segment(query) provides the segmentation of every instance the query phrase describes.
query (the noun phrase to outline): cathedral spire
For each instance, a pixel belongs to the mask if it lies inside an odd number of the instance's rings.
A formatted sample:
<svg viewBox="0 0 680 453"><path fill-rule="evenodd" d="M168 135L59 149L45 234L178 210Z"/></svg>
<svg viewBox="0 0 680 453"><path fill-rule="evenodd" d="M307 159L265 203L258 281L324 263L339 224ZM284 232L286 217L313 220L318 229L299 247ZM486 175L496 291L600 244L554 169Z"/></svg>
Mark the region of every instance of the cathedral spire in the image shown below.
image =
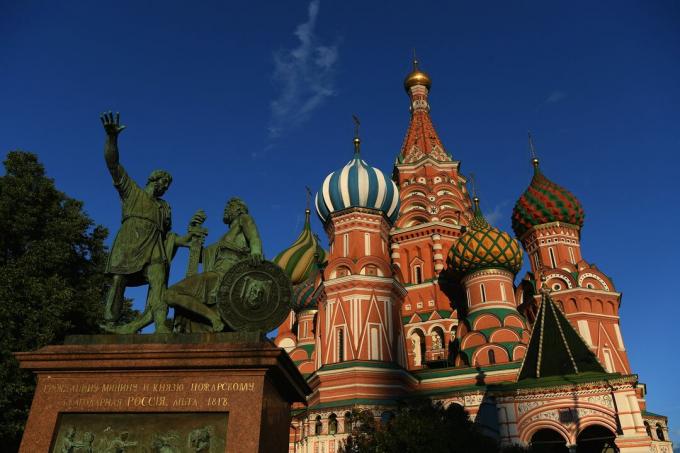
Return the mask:
<svg viewBox="0 0 680 453"><path fill-rule="evenodd" d="M445 149L433 125L429 114L430 108L428 97L432 82L428 74L421 70L414 50L413 69L404 80L404 86L411 101L410 109L411 115L410 125L403 143L399 158L399 163L413 163L428 156L438 161L445 162L450 162L451 158Z"/></svg>

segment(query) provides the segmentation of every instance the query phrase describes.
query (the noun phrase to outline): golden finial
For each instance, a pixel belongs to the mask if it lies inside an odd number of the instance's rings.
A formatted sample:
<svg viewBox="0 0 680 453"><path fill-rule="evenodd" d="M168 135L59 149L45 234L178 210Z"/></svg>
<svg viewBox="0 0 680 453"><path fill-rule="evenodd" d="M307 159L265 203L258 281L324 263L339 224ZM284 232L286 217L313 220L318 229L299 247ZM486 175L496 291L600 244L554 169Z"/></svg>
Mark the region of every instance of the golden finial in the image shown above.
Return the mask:
<svg viewBox="0 0 680 453"><path fill-rule="evenodd" d="M528 131L528 140L531 158L532 158L532 165L537 169L539 165L539 160L536 155L535 148L532 136L530 131Z"/></svg>
<svg viewBox="0 0 680 453"><path fill-rule="evenodd" d="M412 72L408 74L404 81L404 86L406 91L410 93L410 87L418 85L423 85L429 90L431 86L431 80L427 74L419 69L419 62L416 55L415 49L414 47L413 54L413 68Z"/></svg>
<svg viewBox="0 0 680 453"><path fill-rule="evenodd" d="M359 135L360 123L359 118L355 115L353 113L352 117L354 122L354 138L353 140L355 152L357 155L360 151L360 143L361 143Z"/></svg>

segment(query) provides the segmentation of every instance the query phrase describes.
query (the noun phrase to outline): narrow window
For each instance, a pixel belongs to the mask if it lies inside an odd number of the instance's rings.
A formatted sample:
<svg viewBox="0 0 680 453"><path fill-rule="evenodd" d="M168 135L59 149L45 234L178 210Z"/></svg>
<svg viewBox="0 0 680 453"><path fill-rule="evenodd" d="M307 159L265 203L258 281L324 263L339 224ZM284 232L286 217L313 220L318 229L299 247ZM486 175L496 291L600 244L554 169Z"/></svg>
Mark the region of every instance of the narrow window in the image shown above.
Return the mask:
<svg viewBox="0 0 680 453"><path fill-rule="evenodd" d="M347 233L346 232L343 236L344 241L343 248L343 256L346 257L349 255L349 234Z"/></svg>
<svg viewBox="0 0 680 453"><path fill-rule="evenodd" d="M549 252L551 263L553 268L556 268L556 262L553 249L552 247L549 247Z"/></svg>
<svg viewBox="0 0 680 453"><path fill-rule="evenodd" d="M303 327L302 336L303 338L307 336L307 322L305 322L303 323Z"/></svg>
<svg viewBox="0 0 680 453"><path fill-rule="evenodd" d="M485 288L484 284L481 284L480 286L482 302L486 302L487 300Z"/></svg>
<svg viewBox="0 0 680 453"><path fill-rule="evenodd" d="M335 435L337 432L338 425L336 413L335 415L334 413L329 416L328 429L328 433L331 435Z"/></svg>
<svg viewBox="0 0 680 453"><path fill-rule="evenodd" d="M570 255L570 260L572 264L576 264L575 256L572 247L568 247L569 257Z"/></svg>
<svg viewBox="0 0 680 453"><path fill-rule="evenodd" d="M470 307L471 303L471 297L469 289L466 290L467 306Z"/></svg>
<svg viewBox="0 0 680 453"><path fill-rule="evenodd" d="M507 300L506 296L505 285L502 283L500 283L501 297L503 302Z"/></svg>
<svg viewBox="0 0 680 453"><path fill-rule="evenodd" d="M351 412L347 411L349 412L345 412L344 416L343 425L343 432L346 433L350 433L351 431L352 417Z"/></svg>
<svg viewBox="0 0 680 453"><path fill-rule="evenodd" d="M366 256L370 256L371 255L370 240L370 233L366 233L364 234L365 250L365 254Z"/></svg>
<svg viewBox="0 0 680 453"><path fill-rule="evenodd" d="M321 435L322 433L322 429L323 425L321 420L321 416L317 416L316 418L315 427L315 435Z"/></svg>
<svg viewBox="0 0 680 453"><path fill-rule="evenodd" d="M540 263L539 256L538 252L535 252L533 255L535 267L536 269L540 268Z"/></svg>
<svg viewBox="0 0 680 453"><path fill-rule="evenodd" d="M421 266L417 266L414 268L415 278L415 284L419 284L422 283L422 271Z"/></svg>
<svg viewBox="0 0 680 453"><path fill-rule="evenodd" d="M489 364L493 364L492 365L496 363L495 352L495 351L490 349L488 352L488 353Z"/></svg>
<svg viewBox="0 0 680 453"><path fill-rule="evenodd" d="M337 342L338 362L340 362L344 361L344 329L340 328L339 327L337 334Z"/></svg>
<svg viewBox="0 0 680 453"><path fill-rule="evenodd" d="M663 429L661 425L659 424L656 425L656 430L657 436L660 441L665 441L665 438Z"/></svg>

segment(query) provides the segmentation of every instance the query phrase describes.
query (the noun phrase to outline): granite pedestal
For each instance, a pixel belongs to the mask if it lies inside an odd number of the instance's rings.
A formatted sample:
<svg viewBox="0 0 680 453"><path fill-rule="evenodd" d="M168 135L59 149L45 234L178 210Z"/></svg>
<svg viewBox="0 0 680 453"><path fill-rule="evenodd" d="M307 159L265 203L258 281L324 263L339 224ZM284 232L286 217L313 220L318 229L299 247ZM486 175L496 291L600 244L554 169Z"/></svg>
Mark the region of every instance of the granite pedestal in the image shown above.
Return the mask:
<svg viewBox="0 0 680 453"><path fill-rule="evenodd" d="M101 335L68 337L64 345L46 347L34 352L16 353L22 368L32 370L37 376L37 387L20 449L22 453L73 451L78 452L107 451L113 447L124 448L116 451L137 452L287 452L291 403L304 401L309 388L288 355L257 333L234 333L173 335Z"/></svg>

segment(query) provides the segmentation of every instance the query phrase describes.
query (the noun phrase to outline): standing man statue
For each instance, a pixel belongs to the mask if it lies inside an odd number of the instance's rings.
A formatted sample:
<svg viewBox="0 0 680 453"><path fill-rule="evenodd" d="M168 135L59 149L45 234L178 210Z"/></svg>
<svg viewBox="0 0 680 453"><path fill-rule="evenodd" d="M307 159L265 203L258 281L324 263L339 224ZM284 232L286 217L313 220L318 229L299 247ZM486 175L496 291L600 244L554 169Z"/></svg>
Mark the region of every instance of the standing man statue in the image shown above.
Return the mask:
<svg viewBox="0 0 680 453"><path fill-rule="evenodd" d="M170 262L177 246L188 246L192 238L190 234L180 237L171 232L171 212L169 204L160 198L168 189L172 181L171 175L163 170L154 170L148 178L146 186L142 188L133 181L119 162L118 136L125 128L120 122L120 115L109 112L100 117L107 136L104 153L106 164L122 202L122 223L111 248L105 271L114 277L106 299L104 330L115 333L132 333L136 332L114 324L120 319L125 288L129 286L138 286L148 284L146 307L143 317L154 321L157 333L169 333L170 329L166 326L168 307L163 301L163 294L166 288Z"/></svg>

